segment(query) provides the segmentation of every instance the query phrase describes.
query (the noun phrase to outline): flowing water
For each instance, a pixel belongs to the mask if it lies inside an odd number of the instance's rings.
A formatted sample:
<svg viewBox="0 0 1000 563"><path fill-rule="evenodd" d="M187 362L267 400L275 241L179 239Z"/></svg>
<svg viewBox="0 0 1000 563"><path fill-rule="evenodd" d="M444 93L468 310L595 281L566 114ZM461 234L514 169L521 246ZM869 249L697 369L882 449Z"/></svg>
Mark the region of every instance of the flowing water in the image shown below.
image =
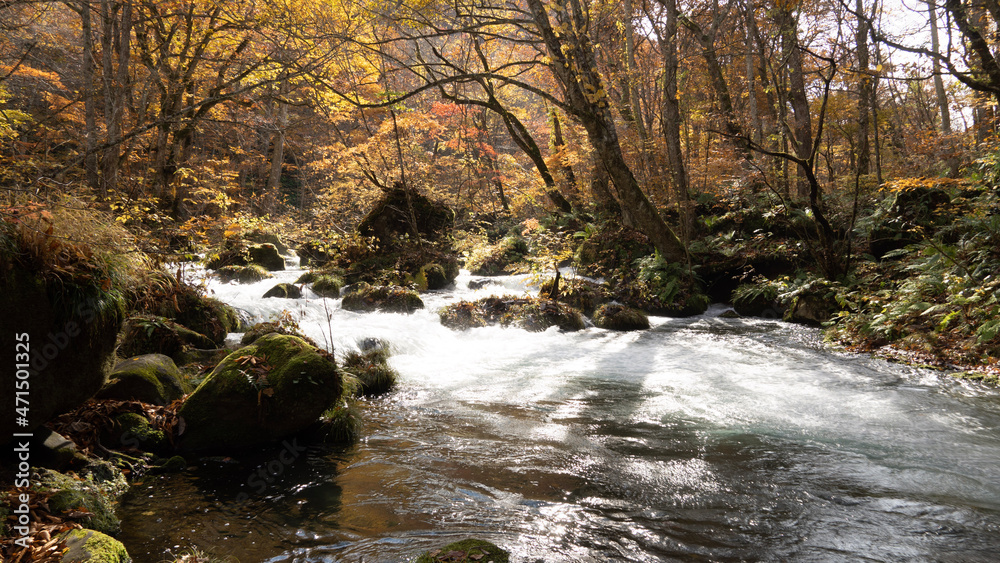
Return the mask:
<svg viewBox="0 0 1000 563"><path fill-rule="evenodd" d="M165 561L189 545L243 562L404 561L420 552L471 536L488 539L511 551L515 561L996 561L1000 554L1000 401L994 392L933 373L825 350L812 330L771 320L719 318L717 309L692 319L653 318L651 331L614 333L594 328L575 333L535 332L490 327L457 332L441 327L435 311L453 300L530 291L521 277L497 278L498 284L471 292L464 273L454 289L424 294L427 308L412 315L351 313L306 291L304 300L259 299L274 282L294 280L301 272L292 268L272 280L244 286L209 283L216 296L265 320L287 309L316 342L331 342L337 354L356 348L363 338L378 338L390 343L401 379L395 392L364 405L364 439L352 447L304 447L290 443L236 458L199 460L183 473L146 478L123 500L123 540L137 563Z"/></svg>

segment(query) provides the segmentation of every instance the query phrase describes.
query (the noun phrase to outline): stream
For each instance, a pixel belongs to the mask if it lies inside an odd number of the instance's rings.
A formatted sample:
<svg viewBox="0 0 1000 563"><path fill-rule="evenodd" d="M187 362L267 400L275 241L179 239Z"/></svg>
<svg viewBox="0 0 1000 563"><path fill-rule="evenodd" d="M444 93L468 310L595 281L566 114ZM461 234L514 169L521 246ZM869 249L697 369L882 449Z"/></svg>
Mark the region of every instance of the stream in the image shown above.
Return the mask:
<svg viewBox="0 0 1000 563"><path fill-rule="evenodd" d="M136 563L159 563L191 546L240 563L402 561L470 535L495 542L520 562L689 561L996 561L1000 547L1000 399L996 391L931 372L828 350L815 330L774 320L719 317L720 306L689 319L652 317L650 331L615 333L592 327L574 334L488 327L456 332L440 326L436 310L452 301L533 290L523 276L494 278L496 284L471 292L464 270L453 289L424 293L426 308L411 315L351 312L304 289L304 299L260 299L274 283L294 280L302 273L296 266L256 285L208 284L215 296L265 321L287 310L310 337L342 354L369 337L388 341L400 380L395 392L365 403L363 440L351 446L303 446L291 442L239 457L192 460L186 472L143 478L121 502L122 540Z"/></svg>

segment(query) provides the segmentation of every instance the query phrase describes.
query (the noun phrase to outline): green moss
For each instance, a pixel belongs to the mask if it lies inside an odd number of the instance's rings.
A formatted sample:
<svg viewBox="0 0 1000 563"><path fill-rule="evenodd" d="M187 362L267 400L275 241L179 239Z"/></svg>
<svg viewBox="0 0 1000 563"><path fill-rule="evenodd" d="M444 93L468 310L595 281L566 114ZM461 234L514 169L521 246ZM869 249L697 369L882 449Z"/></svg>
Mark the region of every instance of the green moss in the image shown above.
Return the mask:
<svg viewBox="0 0 1000 563"><path fill-rule="evenodd" d="M531 331L539 332L554 326L566 331L582 330L585 326L582 315L571 307L565 304L542 298L538 299L523 297L500 297L492 296L472 302L463 301L446 306L439 311L439 316L443 325L451 329L460 330L496 324L504 326L516 326Z"/></svg>
<svg viewBox="0 0 1000 563"><path fill-rule="evenodd" d="M425 306L416 291L398 286L373 286L362 283L344 296L341 307L346 310L360 312L369 312L376 311L403 313L410 313Z"/></svg>
<svg viewBox="0 0 1000 563"><path fill-rule="evenodd" d="M241 345L246 346L251 344L261 337L267 334L279 334L295 336L301 338L311 345L318 347L318 345L310 338L304 335L296 324L291 324L281 321L269 321L255 324L245 333L241 340Z"/></svg>
<svg viewBox="0 0 1000 563"><path fill-rule="evenodd" d="M341 290L345 283L341 278L330 275L320 274L312 283L312 290L317 294L324 297L333 298L339 298Z"/></svg>
<svg viewBox="0 0 1000 563"><path fill-rule="evenodd" d="M650 324L648 318L645 313L633 308L618 304L604 304L595 313L593 319L595 326L605 329L619 331L645 330L649 328Z"/></svg>
<svg viewBox="0 0 1000 563"><path fill-rule="evenodd" d="M354 443L360 439L363 427L363 421L361 412L356 401L352 400L346 400L339 405L330 409L324 413L319 428L318 440L328 443Z"/></svg>
<svg viewBox="0 0 1000 563"><path fill-rule="evenodd" d="M250 264L244 266L230 265L217 269L222 282L227 283L230 281L235 280L242 284L253 283L274 277L267 269L260 265L256 264Z"/></svg>
<svg viewBox="0 0 1000 563"><path fill-rule="evenodd" d="M155 353L163 354L175 358L187 348L208 349L213 348L217 345L213 340L203 334L194 331L168 318L149 315L141 315L130 318L124 325L119 341L117 352L119 357L128 358Z"/></svg>
<svg viewBox="0 0 1000 563"><path fill-rule="evenodd" d="M82 510L91 513L80 521L86 527L108 534L116 534L120 529L120 523L113 510L111 498L91 480L76 479L54 471L43 469L39 471L40 478L35 486L36 490L53 492L48 501L50 511L57 515L64 515Z"/></svg>
<svg viewBox="0 0 1000 563"><path fill-rule="evenodd" d="M124 413L115 417L115 425L119 435L121 444L145 451L162 451L169 443L163 431L154 429L147 418L137 413Z"/></svg>
<svg viewBox="0 0 1000 563"><path fill-rule="evenodd" d="M226 357L186 400L178 413L186 422L186 429L181 438L181 446L188 450L239 448L272 442L301 430L313 423L341 395L342 383L339 373L329 355L295 336L268 334Z"/></svg>
<svg viewBox="0 0 1000 563"><path fill-rule="evenodd" d="M99 399L135 400L156 405L166 405L183 396L186 390L180 379L182 373L170 357L160 354L147 354L118 362L107 383L98 394Z"/></svg>
<svg viewBox="0 0 1000 563"><path fill-rule="evenodd" d="M0 538L6 537L7 533L6 523L7 519L11 512L5 502L0 502Z"/></svg>
<svg viewBox="0 0 1000 563"><path fill-rule="evenodd" d="M86 529L78 529L67 532L62 538L69 550L63 555L62 561L73 562L79 561L90 563L131 563L131 559L122 543L107 535L98 531Z"/></svg>
<svg viewBox="0 0 1000 563"><path fill-rule="evenodd" d="M509 563L509 552L488 541L471 538L449 544L439 550L424 553L417 559L416 563L456 562Z"/></svg>
<svg viewBox="0 0 1000 563"><path fill-rule="evenodd" d="M274 297L279 298L297 299L302 297L301 291L297 285L286 283L280 283L268 290L263 296L263 298L270 298Z"/></svg>
<svg viewBox="0 0 1000 563"><path fill-rule="evenodd" d="M382 347L363 352L351 351L345 355L342 365L344 371L358 379L359 383L359 394L365 396L375 396L387 393L393 388L398 378L398 373L387 364L388 352Z"/></svg>

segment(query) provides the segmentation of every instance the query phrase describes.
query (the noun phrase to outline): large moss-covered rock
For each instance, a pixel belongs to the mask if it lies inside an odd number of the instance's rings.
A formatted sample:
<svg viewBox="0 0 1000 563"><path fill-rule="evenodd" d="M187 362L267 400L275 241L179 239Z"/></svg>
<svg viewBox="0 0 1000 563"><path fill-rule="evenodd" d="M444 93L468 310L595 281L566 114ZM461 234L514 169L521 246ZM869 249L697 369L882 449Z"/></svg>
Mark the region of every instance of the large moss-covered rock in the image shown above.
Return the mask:
<svg viewBox="0 0 1000 563"><path fill-rule="evenodd" d="M263 298L270 298L275 297L280 298L297 299L302 297L301 289L296 285L288 283L281 283L274 286L266 292L264 293Z"/></svg>
<svg viewBox="0 0 1000 563"><path fill-rule="evenodd" d="M594 325L600 328L618 331L623 331L644 330L650 328L649 320L646 314L639 310L615 303L602 305L595 311L593 318Z"/></svg>
<svg viewBox="0 0 1000 563"><path fill-rule="evenodd" d="M321 274L314 279L311 286L313 292L323 297L334 298L339 298L340 292L344 285L344 281L340 278L332 275Z"/></svg>
<svg viewBox="0 0 1000 563"><path fill-rule="evenodd" d="M284 242L278 234L258 229L254 229L244 235L244 239L250 242L261 244L268 243L274 245L280 254L288 254L289 248Z"/></svg>
<svg viewBox="0 0 1000 563"><path fill-rule="evenodd" d="M539 332L554 326L566 331L576 331L585 328L583 318L579 312L565 304L542 298L492 296L472 302L463 301L449 305L439 311L439 316L442 324L450 329L460 330L497 324L504 326L516 326L530 331Z"/></svg>
<svg viewBox="0 0 1000 563"><path fill-rule="evenodd" d="M179 413L185 425L179 444L182 449L195 451L246 447L273 442L302 430L317 420L341 394L342 381L331 356L295 336L268 334L225 358L186 400Z"/></svg>
<svg viewBox="0 0 1000 563"><path fill-rule="evenodd" d="M190 348L201 349L215 348L216 343L206 336L181 325L170 319L151 315L138 315L127 320L123 328L117 353L119 357L127 358L149 354L161 354L176 358L185 350Z"/></svg>
<svg viewBox="0 0 1000 563"><path fill-rule="evenodd" d="M243 265L245 266L230 265L219 268L218 273L222 282L227 283L234 280L242 284L247 284L268 279L273 277L266 268L258 264Z"/></svg>
<svg viewBox="0 0 1000 563"><path fill-rule="evenodd" d="M252 245L248 247L249 259L249 263L259 265L270 271L279 271L285 269L285 262L275 245L268 243L262 244Z"/></svg>
<svg viewBox="0 0 1000 563"><path fill-rule="evenodd" d="M391 247L397 244L407 235L412 236L416 235L433 240L446 235L453 225L455 214L450 208L441 203L435 202L413 189L408 189L398 183L390 189L384 191L382 196L358 225L358 232L367 236L374 236L383 247Z"/></svg>
<svg viewBox="0 0 1000 563"><path fill-rule="evenodd" d="M91 529L76 529L66 532L61 538L65 543L67 550L61 558L61 563L131 563L131 559L122 543L106 534Z"/></svg>
<svg viewBox="0 0 1000 563"><path fill-rule="evenodd" d="M888 206L882 211L876 213L870 235L870 252L877 258L881 258L890 252L921 241L925 235L931 235L940 222L947 219L938 212L952 202L947 192L937 187L926 185L914 185L896 191L892 197Z"/></svg>
<svg viewBox="0 0 1000 563"><path fill-rule="evenodd" d="M415 563L435 563L454 562L509 563L509 552L488 541L472 538L452 543L440 549L424 553L417 559Z"/></svg>
<svg viewBox="0 0 1000 563"><path fill-rule="evenodd" d="M153 452L159 454L164 454L170 451L171 447L170 438L161 430L153 428L148 418L140 413L128 412L114 416L114 424L104 430L102 434L102 443L112 449L139 450L145 452Z"/></svg>
<svg viewBox="0 0 1000 563"><path fill-rule="evenodd" d="M404 313L410 313L424 307L424 303L415 291L397 286L373 286L365 283L361 283L349 288L342 301L342 309L358 312L369 312L376 311Z"/></svg>
<svg viewBox="0 0 1000 563"><path fill-rule="evenodd" d="M8 352L8 364L0 373L0 383L8 400L0 401L0 443L6 443L15 432L29 432L58 415L73 409L94 395L105 383L115 360L115 343L124 318L121 309L112 302L116 298L103 292L100 288L76 288L57 282L46 282L20 265L0 255L0 314L4 327L0 341ZM30 414L25 425L16 424L14 392L17 380L29 380L32 391L30 399Z"/></svg>
<svg viewBox="0 0 1000 563"><path fill-rule="evenodd" d="M232 307L216 299L203 295L198 288L185 284L179 284L175 282L149 298L153 302L145 307L145 312L171 319L181 325L206 336L218 347L223 344L228 333L237 330L240 324L240 317Z"/></svg>
<svg viewBox="0 0 1000 563"><path fill-rule="evenodd" d="M133 400L156 405L166 405L183 396L185 392L181 379L181 372L170 357L160 354L148 354L118 362L109 377L109 381L96 396L103 399Z"/></svg>

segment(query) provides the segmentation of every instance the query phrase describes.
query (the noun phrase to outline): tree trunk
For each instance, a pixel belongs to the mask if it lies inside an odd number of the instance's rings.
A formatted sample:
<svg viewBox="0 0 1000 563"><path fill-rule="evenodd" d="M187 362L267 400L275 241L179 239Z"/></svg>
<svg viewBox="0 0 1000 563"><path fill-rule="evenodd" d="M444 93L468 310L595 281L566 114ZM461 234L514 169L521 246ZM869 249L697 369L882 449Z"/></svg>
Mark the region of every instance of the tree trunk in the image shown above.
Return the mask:
<svg viewBox="0 0 1000 563"><path fill-rule="evenodd" d="M285 131L288 121L288 105L280 98L288 92L288 83L284 80L279 88L279 98L276 102L278 106L275 132L272 141L273 146L270 170L265 188L265 200L277 201L284 161L285 141Z"/></svg>
<svg viewBox="0 0 1000 563"><path fill-rule="evenodd" d="M103 73L105 105L106 146L101 155L101 193L106 194L117 189L119 171L123 156L120 140L129 88L128 72L131 59L132 6L130 2L114 3L110 0L101 0Z"/></svg>
<svg viewBox="0 0 1000 563"><path fill-rule="evenodd" d="M938 33L937 11L936 4L932 1L927 1L928 8L931 38L931 50L934 55L932 58L932 66L937 104L939 109L941 130L945 135L952 133L951 126L949 105L943 81L942 74L941 64L937 57L940 52L940 47Z"/></svg>
<svg viewBox="0 0 1000 563"><path fill-rule="evenodd" d="M98 159L95 151L97 131L96 122L96 105L94 81L95 68L94 55L93 33L90 2L84 1L80 5L82 39L83 75L83 93L85 112L84 165L86 182L88 186L104 197L98 175Z"/></svg>
<svg viewBox="0 0 1000 563"><path fill-rule="evenodd" d="M690 205L689 182L682 152L680 130L681 125L677 83L678 62L677 47L677 30L678 16L676 0L661 0L666 12L666 20L663 35L659 40L664 64L663 108L663 133L667 151L668 164L677 201L680 208L682 221L682 233L685 240L690 240L693 219Z"/></svg>
<svg viewBox="0 0 1000 563"><path fill-rule="evenodd" d="M686 249L646 197L623 156L602 79L596 69L592 48L585 34L575 32L587 28L587 22L579 0L570 0L567 7L553 7L560 22L568 24L569 29L558 34L553 28L542 0L527 0L530 12L552 60L549 67L564 89L567 99L567 108L583 125L599 162L616 186L621 202L622 218L625 223L636 228L648 236L664 258L669 261L687 261Z"/></svg>
<svg viewBox="0 0 1000 563"><path fill-rule="evenodd" d="M812 138L812 123L809 102L806 92L802 55L797 36L797 23L793 13L782 8L779 12L781 27L783 51L789 75L789 100L792 107L794 117L793 140L794 152L800 159L809 160L813 151ZM810 186L807 178L800 174L797 181L796 188L797 196L801 199L808 199L810 192Z"/></svg>
<svg viewBox="0 0 1000 563"><path fill-rule="evenodd" d="M869 143L871 110L870 106L874 81L873 77L869 74L870 58L868 46L868 21L864 14L863 0L856 0L856 8L858 15L858 28L856 34L856 45L859 71L860 75L858 105L857 109L858 129L856 170L859 175L868 174L870 170L870 147Z"/></svg>

